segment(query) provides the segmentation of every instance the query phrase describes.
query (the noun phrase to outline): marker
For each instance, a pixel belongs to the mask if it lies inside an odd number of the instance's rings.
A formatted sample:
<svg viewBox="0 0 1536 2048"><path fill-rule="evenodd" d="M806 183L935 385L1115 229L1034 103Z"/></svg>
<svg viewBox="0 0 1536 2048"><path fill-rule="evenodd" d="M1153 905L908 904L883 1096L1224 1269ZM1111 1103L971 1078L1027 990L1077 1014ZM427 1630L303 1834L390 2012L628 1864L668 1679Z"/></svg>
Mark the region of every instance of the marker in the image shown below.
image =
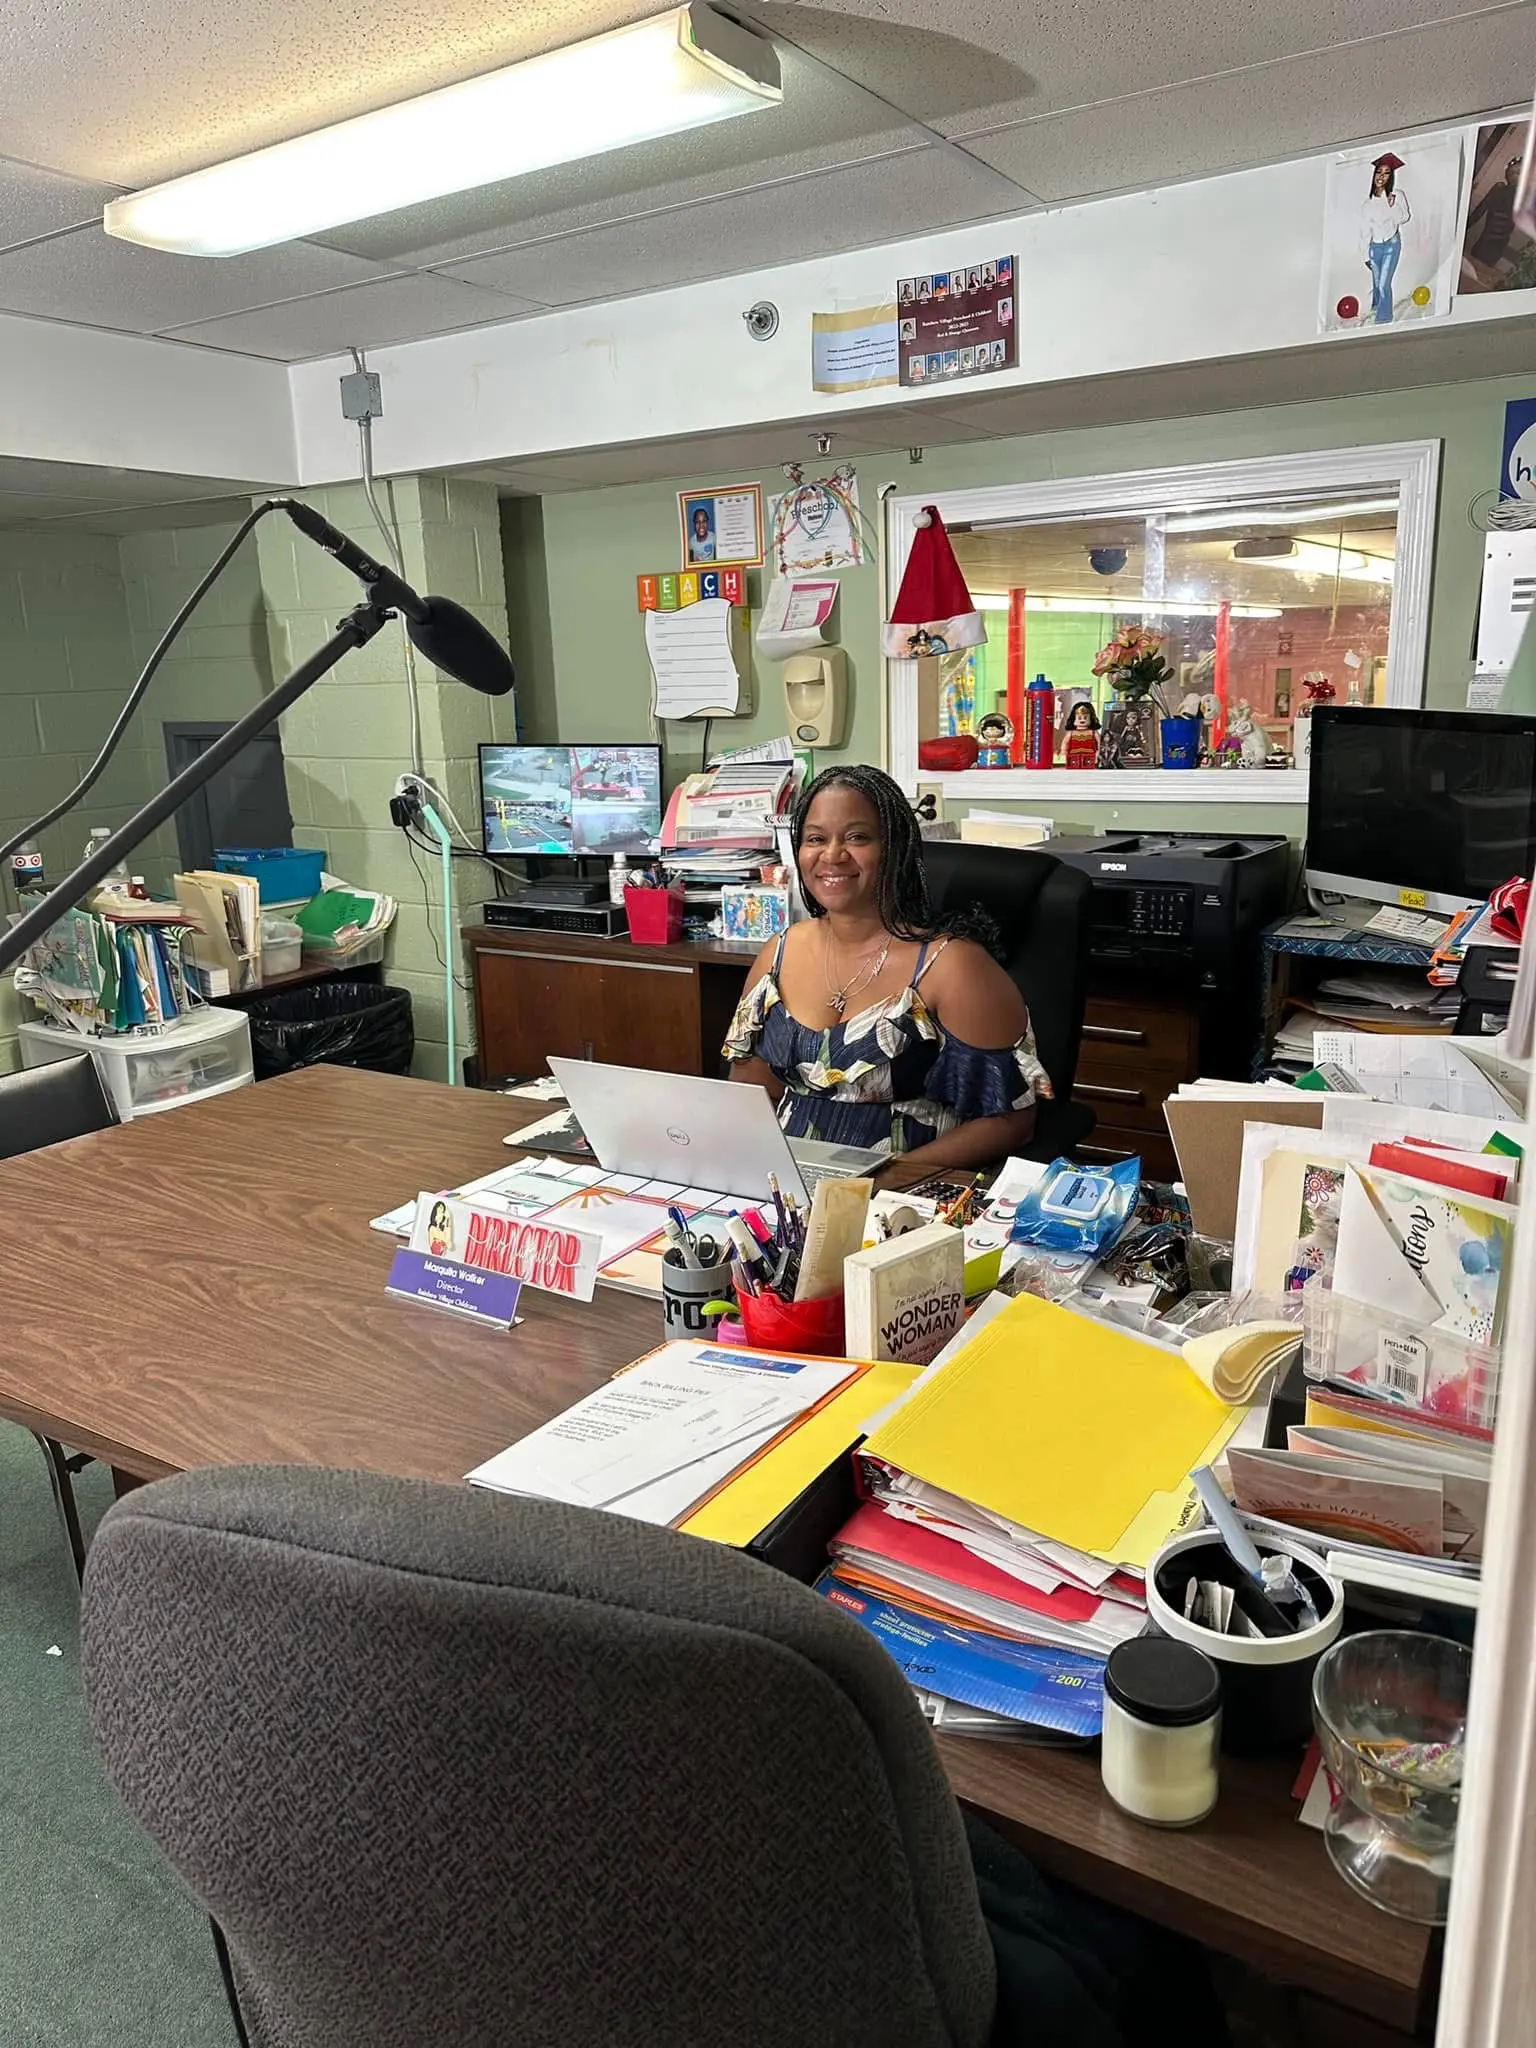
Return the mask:
<svg viewBox="0 0 1536 2048"><path fill-rule="evenodd" d="M734 1211L727 1214L727 1230L739 1261L750 1272L762 1260L757 1242L740 1217Z"/></svg>

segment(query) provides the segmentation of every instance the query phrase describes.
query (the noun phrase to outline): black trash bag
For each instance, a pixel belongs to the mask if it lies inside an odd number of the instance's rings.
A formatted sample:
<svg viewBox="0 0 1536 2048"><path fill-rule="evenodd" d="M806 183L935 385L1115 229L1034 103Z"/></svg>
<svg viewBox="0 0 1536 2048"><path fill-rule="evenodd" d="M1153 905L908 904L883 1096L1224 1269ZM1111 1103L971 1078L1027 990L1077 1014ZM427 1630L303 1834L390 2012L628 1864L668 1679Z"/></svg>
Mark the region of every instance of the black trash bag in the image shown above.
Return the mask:
<svg viewBox="0 0 1536 2048"><path fill-rule="evenodd" d="M249 1012L254 1078L259 1081L318 1063L340 1064L384 1073L407 1074L415 1048L412 1003L409 991L360 982L338 981L274 994L250 1004Z"/></svg>

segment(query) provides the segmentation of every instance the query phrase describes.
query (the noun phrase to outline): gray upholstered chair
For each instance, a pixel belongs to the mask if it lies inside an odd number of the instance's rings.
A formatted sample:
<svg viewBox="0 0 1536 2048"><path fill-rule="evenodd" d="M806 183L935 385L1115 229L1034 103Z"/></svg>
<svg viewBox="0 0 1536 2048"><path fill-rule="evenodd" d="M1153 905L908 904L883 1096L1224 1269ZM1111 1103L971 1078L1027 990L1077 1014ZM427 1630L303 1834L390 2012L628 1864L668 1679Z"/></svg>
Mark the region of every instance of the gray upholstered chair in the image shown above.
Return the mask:
<svg viewBox="0 0 1536 2048"><path fill-rule="evenodd" d="M992 2033L995 1967L960 1815L909 1689L874 1641L800 1585L737 1553L618 1517L379 1476L303 1469L223 1469L187 1474L137 1492L108 1512L88 1558L83 1616L86 1683L98 1741L119 1791L223 1931L247 2039L256 2048L916 2048L981 2048Z"/></svg>

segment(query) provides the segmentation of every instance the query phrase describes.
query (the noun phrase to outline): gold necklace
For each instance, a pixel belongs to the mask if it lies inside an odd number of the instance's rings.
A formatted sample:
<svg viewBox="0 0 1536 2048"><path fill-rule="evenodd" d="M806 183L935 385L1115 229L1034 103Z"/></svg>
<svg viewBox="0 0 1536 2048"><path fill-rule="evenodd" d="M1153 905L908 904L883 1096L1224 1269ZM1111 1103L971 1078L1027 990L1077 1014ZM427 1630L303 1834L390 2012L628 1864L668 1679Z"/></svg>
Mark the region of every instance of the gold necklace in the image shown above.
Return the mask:
<svg viewBox="0 0 1536 2048"><path fill-rule="evenodd" d="M860 972L842 984L835 983L828 968L833 944L829 927L824 926L823 966L824 980L828 993L828 1006L840 1020L844 1015L848 999L861 986L877 977L888 959L891 941L888 935L878 954Z"/></svg>

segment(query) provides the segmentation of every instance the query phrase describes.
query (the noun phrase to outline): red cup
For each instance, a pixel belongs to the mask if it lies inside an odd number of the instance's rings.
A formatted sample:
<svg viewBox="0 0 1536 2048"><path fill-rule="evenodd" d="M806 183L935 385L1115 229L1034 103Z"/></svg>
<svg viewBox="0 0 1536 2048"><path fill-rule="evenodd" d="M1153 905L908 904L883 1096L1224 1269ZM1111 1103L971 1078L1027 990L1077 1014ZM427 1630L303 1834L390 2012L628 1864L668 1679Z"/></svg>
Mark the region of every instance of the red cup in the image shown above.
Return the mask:
<svg viewBox="0 0 1536 2048"><path fill-rule="evenodd" d="M737 1297L748 1348L770 1351L842 1357L845 1345L844 1296L840 1294L810 1302L786 1302L767 1290L755 1296L743 1294Z"/></svg>
<svg viewBox="0 0 1536 2048"><path fill-rule="evenodd" d="M633 943L658 945L677 943L682 937L684 898L681 890L635 888L626 886L623 893L629 935Z"/></svg>

